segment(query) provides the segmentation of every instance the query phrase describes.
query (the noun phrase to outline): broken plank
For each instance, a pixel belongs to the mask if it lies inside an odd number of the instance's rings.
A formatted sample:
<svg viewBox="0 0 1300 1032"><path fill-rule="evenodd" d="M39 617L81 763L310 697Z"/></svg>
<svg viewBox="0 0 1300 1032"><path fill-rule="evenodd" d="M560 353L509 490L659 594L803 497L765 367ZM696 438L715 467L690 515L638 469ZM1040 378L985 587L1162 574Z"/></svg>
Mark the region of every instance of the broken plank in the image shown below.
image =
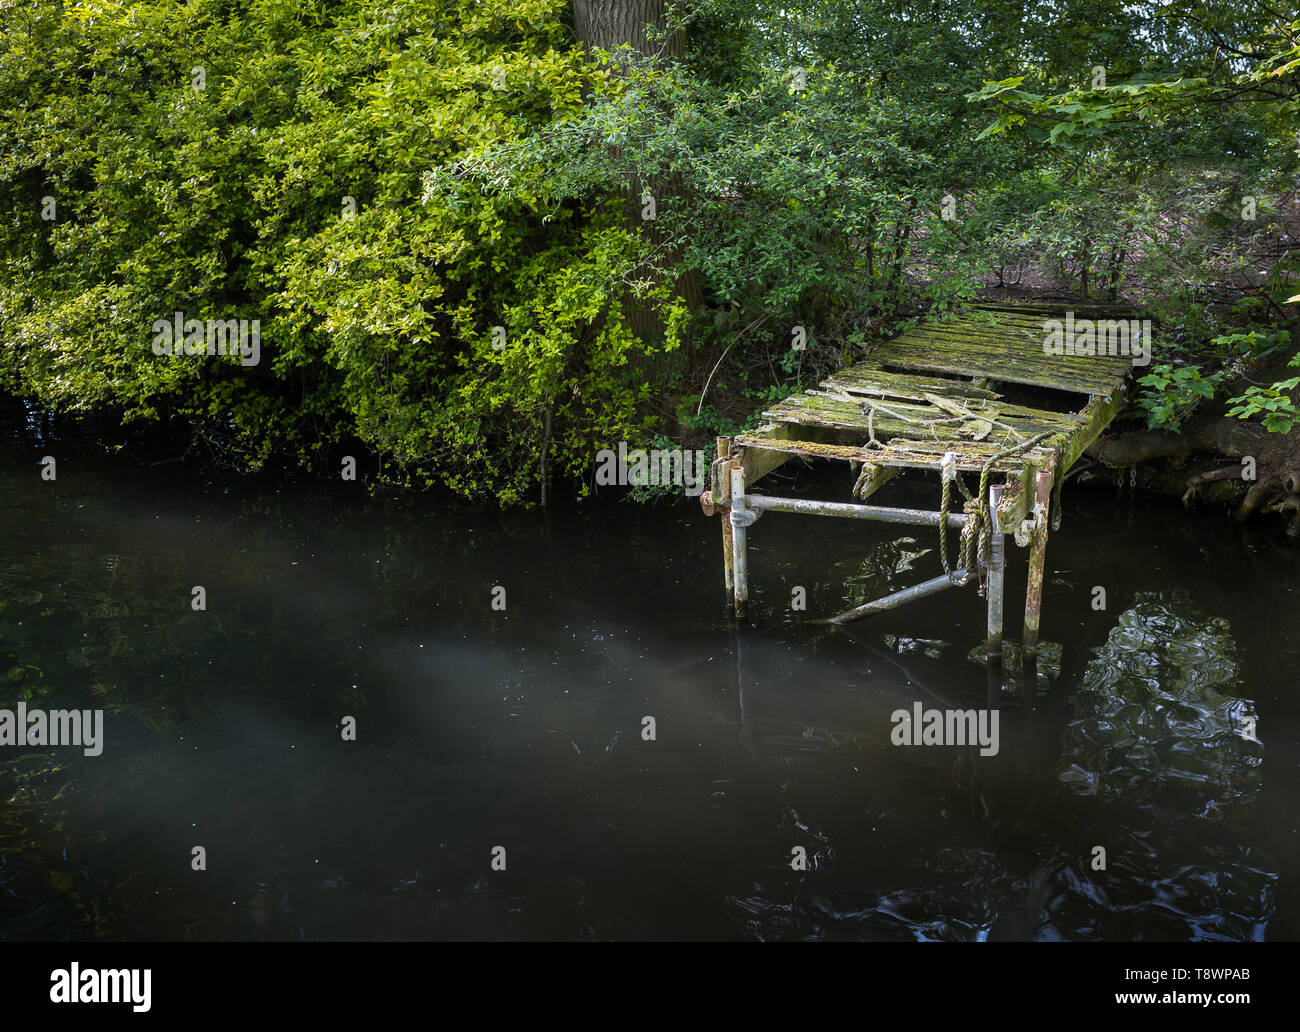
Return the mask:
<svg viewBox="0 0 1300 1032"><path fill-rule="evenodd" d="M926 391L947 393L955 396L993 400L1001 396L995 391L983 388L965 381L909 374L891 373L862 362L840 370L821 383L821 387L841 387L849 392L883 397L888 396L917 399Z"/></svg>

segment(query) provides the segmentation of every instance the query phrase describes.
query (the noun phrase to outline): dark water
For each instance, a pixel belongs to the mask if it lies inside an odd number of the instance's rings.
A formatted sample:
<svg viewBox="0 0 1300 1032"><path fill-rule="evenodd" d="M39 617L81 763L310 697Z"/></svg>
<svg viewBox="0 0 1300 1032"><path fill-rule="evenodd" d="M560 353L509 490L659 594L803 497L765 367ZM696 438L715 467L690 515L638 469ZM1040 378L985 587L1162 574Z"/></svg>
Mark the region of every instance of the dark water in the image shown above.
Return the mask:
<svg viewBox="0 0 1300 1032"><path fill-rule="evenodd" d="M1206 512L1067 489L1067 523L1051 540L1040 671L993 683L971 653L981 640L982 608L973 591L951 592L845 632L797 626L788 610L793 587L807 588L809 615L826 614L937 573L933 532L770 513L752 530L753 625L734 631L723 607L718 523L696 508L589 502L543 517L465 511L424 497L373 501L357 486L287 478L243 480L194 465L146 465L53 438L9 408L0 459L0 706L104 708L103 755L56 747L0 747L0 939L748 938L753 939L1293 939L1300 937L1300 708L1296 688L1299 552L1270 530L1243 531ZM890 744L896 708L986 705L1000 703L1000 752ZM1010 609L1023 598L1024 552L1011 549ZM789 486L824 497L838 482L833 471ZM57 456L58 480L42 482L36 461ZM207 588L207 611L191 610L192 586ZM793 847L807 850L808 871L790 869ZM192 847L206 849L207 871L191 870ZM357 741L342 741L343 717L356 717ZM491 870L493 847L506 847L506 871ZM642 717L655 717L657 740L642 740ZM1094 586L1107 589L1107 610L1092 610ZM496 585L506 588L506 611L490 608Z"/></svg>

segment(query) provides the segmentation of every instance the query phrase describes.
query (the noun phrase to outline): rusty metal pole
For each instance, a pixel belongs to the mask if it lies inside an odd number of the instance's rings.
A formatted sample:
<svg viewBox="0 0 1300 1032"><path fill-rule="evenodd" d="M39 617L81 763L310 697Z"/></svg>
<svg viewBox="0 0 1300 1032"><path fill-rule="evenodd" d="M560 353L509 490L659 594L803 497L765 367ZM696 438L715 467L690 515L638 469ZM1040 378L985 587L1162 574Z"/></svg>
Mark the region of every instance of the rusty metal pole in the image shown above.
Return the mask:
<svg viewBox="0 0 1300 1032"><path fill-rule="evenodd" d="M1000 486L991 486L989 490L989 515L992 522L987 582L987 629L986 654L990 664L1001 664L1004 614L1005 537L999 525L998 508L1004 488Z"/></svg>
<svg viewBox="0 0 1300 1032"><path fill-rule="evenodd" d="M733 556L733 591L736 617L743 618L747 607L748 595L746 547L746 529L757 514L750 511L746 505L743 467L734 463L730 468L730 507L729 521L732 528Z"/></svg>
<svg viewBox="0 0 1300 1032"><path fill-rule="evenodd" d="M1050 469L1037 472L1035 487L1034 511L1042 514L1037 521L1030 545L1029 565L1022 651L1025 660L1031 660L1036 654L1039 635L1048 527L1050 520L1050 497L1054 474Z"/></svg>

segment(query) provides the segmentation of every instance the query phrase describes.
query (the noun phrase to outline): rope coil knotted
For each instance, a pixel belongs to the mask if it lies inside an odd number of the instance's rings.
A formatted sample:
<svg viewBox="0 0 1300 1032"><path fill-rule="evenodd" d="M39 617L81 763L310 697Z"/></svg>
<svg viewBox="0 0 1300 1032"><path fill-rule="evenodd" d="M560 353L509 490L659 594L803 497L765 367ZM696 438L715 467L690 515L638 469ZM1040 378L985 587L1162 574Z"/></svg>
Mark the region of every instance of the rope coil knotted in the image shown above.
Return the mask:
<svg viewBox="0 0 1300 1032"><path fill-rule="evenodd" d="M1051 436L1052 432L1044 432L991 455L981 466L978 492L973 498L966 492L956 468L957 457L955 452L946 452L940 464L942 480L939 516L939 552L944 571L954 583L963 584L982 568L987 569L993 524L988 502L988 483L992 467L1001 460L1024 453ZM951 500L951 484L955 481L968 499L963 508L967 518L961 534L956 574L947 555L947 526ZM984 585L981 579L979 593L984 595ZM1059 520L1059 510L1053 524Z"/></svg>

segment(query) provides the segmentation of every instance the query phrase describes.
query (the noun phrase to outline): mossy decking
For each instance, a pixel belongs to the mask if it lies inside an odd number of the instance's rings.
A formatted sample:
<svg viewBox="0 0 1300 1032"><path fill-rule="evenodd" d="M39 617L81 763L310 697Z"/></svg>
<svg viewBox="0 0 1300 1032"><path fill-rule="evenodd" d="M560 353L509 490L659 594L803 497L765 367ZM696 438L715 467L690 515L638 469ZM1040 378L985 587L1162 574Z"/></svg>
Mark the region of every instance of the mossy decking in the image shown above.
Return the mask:
<svg viewBox="0 0 1300 1032"><path fill-rule="evenodd" d="M1023 654L1034 655L1051 489L1120 410L1133 361L1129 354L1051 355L1044 348L1048 319L1116 319L1119 313L1087 303L977 303L959 319L925 321L870 350L866 358L762 413L763 423L755 432L719 439L710 492L702 499L706 512L723 514L725 575L739 614L748 600L745 531L764 511L773 510L958 527L980 538L962 549L989 589L989 657L1001 656L1002 537L1009 531L1032 550ZM897 509L833 502L794 501L753 494L750 488L769 473L794 457L853 462L852 496L863 502L901 469L941 472L944 500L960 472L980 473L984 481L996 478L987 495L967 502L964 513ZM968 581L961 571L949 571L945 554L945 575L834 619L844 622ZM1012 393L1032 393L1032 402L1011 400Z"/></svg>

